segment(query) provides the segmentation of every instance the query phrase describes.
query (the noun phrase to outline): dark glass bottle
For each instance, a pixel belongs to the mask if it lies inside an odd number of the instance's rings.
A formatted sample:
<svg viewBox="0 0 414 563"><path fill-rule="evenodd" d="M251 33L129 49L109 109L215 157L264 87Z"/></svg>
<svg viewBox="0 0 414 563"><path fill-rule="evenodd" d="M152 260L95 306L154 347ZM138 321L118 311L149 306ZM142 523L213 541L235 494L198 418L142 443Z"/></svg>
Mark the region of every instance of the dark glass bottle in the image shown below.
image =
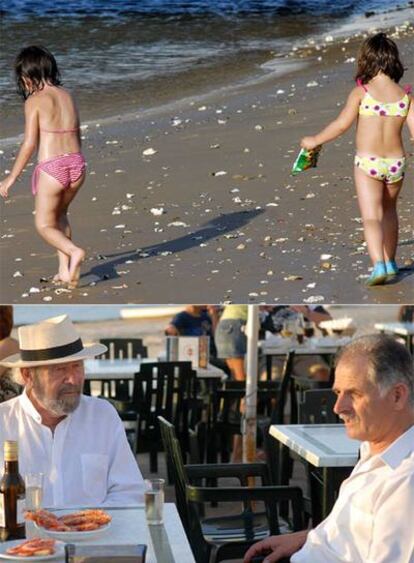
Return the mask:
<svg viewBox="0 0 414 563"><path fill-rule="evenodd" d="M4 474L0 482L0 541L25 538L24 506L25 502L25 485L23 480L19 473L18 464L18 444L14 441L6 441L4 444Z"/></svg>

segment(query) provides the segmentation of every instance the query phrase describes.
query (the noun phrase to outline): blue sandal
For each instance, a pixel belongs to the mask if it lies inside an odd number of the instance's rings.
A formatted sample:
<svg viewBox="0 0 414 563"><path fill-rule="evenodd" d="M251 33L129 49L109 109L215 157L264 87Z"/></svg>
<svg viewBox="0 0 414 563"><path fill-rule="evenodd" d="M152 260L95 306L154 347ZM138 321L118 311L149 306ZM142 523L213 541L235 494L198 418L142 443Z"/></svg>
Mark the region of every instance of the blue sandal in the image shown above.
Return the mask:
<svg viewBox="0 0 414 563"><path fill-rule="evenodd" d="M391 279L398 275L399 271L399 269L397 265L395 260L390 260L385 262L385 265L388 279Z"/></svg>
<svg viewBox="0 0 414 563"><path fill-rule="evenodd" d="M378 261L375 265L370 276L366 282L366 286L370 287L384 284L388 276L386 267L384 261Z"/></svg>

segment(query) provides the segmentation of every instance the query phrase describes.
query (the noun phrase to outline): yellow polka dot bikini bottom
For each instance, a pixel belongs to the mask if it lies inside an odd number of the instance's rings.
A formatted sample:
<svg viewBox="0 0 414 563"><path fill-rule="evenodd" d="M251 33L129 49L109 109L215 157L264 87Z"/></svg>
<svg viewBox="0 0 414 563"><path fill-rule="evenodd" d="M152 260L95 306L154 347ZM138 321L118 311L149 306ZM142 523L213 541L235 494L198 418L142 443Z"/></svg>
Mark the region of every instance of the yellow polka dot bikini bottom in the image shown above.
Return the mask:
<svg viewBox="0 0 414 563"><path fill-rule="evenodd" d="M391 158L386 158L371 156L362 156L356 155L354 160L355 166L360 168L369 176L373 178L384 182L390 184L398 182L403 179L405 173L406 163L405 157Z"/></svg>

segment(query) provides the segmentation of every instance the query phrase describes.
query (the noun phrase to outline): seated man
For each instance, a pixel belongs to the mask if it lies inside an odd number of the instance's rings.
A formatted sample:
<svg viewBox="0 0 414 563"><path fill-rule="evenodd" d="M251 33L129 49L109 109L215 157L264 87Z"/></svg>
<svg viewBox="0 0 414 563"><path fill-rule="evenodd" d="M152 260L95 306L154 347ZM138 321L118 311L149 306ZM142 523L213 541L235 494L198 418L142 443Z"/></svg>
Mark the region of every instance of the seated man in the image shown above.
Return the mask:
<svg viewBox="0 0 414 563"><path fill-rule="evenodd" d="M360 459L348 479L343 482L336 502L329 516L313 530L271 537L252 546L245 555L245 563L250 562L256 556L265 555L264 561L271 563L290 556L291 563L332 563L337 562L362 563L414 563L414 379L412 359L405 347L390 336L380 335L367 335L354 340L341 351L337 364L334 387L337 398L334 410L344 422L349 438L361 440Z"/></svg>
<svg viewBox="0 0 414 563"><path fill-rule="evenodd" d="M1 365L13 368L19 368L25 387L23 394L0 405L0 468L3 462L3 450L2 445L5 440L17 440L19 450L19 468L22 475L31 472L41 472L45 475L43 502L45 507L56 507L136 504L143 501L143 479L127 441L122 422L112 405L103 400L82 395L84 380L83 360L106 352L106 347L100 344L84 345L68 316L64 315L32 325L19 328L20 354L15 354L1 361Z"/></svg>

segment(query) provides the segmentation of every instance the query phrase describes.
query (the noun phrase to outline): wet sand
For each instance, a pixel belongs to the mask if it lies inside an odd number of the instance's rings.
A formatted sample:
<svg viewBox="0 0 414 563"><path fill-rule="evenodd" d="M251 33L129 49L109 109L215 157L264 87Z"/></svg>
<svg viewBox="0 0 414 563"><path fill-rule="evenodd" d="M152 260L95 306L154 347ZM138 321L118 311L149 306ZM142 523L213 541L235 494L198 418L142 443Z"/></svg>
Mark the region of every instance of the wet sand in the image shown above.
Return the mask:
<svg viewBox="0 0 414 563"><path fill-rule="evenodd" d="M368 290L363 285L369 266L353 184L354 130L324 148L317 169L292 177L290 171L302 135L313 134L336 115L353 84L354 63L346 61L356 55L352 42L309 53L311 65L299 72L230 90L221 90L203 99L192 98L144 115L124 115L90 124L84 131L84 150L89 164L87 181L70 210L75 241L88 251L79 289L66 292L50 283L58 263L52 251L34 232L30 186L31 165L13 190L11 199L2 205L0 302L7 303L170 303L207 302L408 303L414 300L413 237L412 222L414 203L412 149L406 131L405 141L410 163L400 203L400 244L397 261L406 267L395 282ZM414 60L412 30L397 39L405 61ZM1 169L9 168L16 147L4 147ZM414 82L414 70L409 67L403 82Z"/></svg>

